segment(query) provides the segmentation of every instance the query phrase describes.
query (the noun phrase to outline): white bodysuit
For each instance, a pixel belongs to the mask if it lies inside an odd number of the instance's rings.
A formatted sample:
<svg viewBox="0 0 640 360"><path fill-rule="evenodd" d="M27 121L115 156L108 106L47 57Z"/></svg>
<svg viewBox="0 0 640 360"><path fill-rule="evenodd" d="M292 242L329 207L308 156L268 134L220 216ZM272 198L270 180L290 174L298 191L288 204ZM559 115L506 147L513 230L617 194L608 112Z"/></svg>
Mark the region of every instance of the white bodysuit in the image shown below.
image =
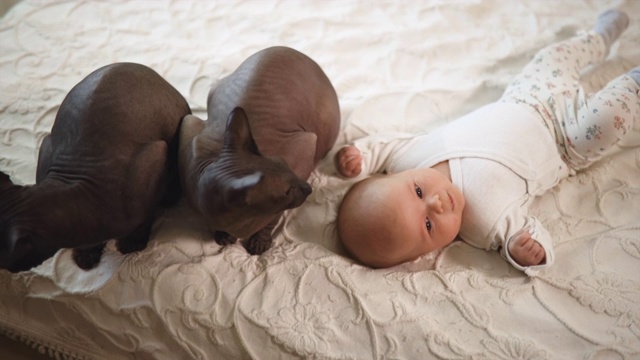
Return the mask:
<svg viewBox="0 0 640 360"><path fill-rule="evenodd" d="M543 193L569 175L569 168L561 158L551 135L535 111L531 107L510 103L494 103L483 107L453 122L428 133L420 135L398 134L377 135L358 140L354 144L363 154L363 174L386 172L392 173L422 167L430 167L448 159L452 181L461 191L466 201L459 237L470 245L488 250L501 250L501 254L515 267L529 273L552 264L554 257L550 235L538 220L528 214L528 208L534 197ZM526 229L544 247L546 260L544 264L526 269L513 261L506 250L509 241L521 229Z"/></svg>

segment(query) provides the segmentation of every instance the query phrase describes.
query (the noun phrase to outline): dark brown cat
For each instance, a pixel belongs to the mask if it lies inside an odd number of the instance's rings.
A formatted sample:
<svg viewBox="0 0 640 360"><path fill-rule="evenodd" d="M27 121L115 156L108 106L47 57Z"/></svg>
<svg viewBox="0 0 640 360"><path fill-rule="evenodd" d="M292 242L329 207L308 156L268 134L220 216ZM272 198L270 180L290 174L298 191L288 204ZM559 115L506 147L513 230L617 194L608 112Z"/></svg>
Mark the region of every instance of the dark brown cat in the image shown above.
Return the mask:
<svg viewBox="0 0 640 360"><path fill-rule="evenodd" d="M208 120L204 122L193 116L186 117L181 128L180 163L182 184L188 201L201 214L215 235L216 241L222 244L234 242L238 238L248 239L244 245L251 254L260 254L271 246L271 231L284 210L300 206L312 189L306 181L310 174L335 143L340 126L340 114L337 96L332 84L317 63L304 54L286 47L271 47L256 53L243 62L235 72L223 79L210 91L208 101Z"/></svg>
<svg viewBox="0 0 640 360"><path fill-rule="evenodd" d="M72 89L61 104L50 135L45 138L40 149L35 186L15 186L6 174L0 172L0 267L15 271L25 270L41 263L61 248L74 248L74 260L83 269L93 268L99 261L106 241L113 238L118 239L117 247L123 254L142 249L146 246L155 210L163 197L167 197L167 187L171 182L173 191L180 189L177 169L178 133L181 121L191 110L181 94L153 70L143 65L128 63L119 63L103 67L90 74ZM177 199L179 192L172 196Z"/></svg>

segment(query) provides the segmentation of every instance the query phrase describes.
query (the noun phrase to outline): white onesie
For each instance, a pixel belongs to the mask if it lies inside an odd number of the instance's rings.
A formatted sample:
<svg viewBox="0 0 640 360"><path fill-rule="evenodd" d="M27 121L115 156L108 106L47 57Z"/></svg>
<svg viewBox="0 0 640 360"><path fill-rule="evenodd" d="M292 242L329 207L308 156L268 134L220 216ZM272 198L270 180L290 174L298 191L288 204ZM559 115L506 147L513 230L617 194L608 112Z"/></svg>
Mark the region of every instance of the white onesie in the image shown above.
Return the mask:
<svg viewBox="0 0 640 360"><path fill-rule="evenodd" d="M476 247L488 250L501 250L501 254L515 267L530 274L553 263L554 257L550 235L538 220L528 214L528 209L534 197L547 191L568 175L570 170L560 157L553 138L537 113L528 105L509 103L494 103L485 106L455 121L428 133L419 135L399 134L375 135L358 140L353 144L363 153L363 175L381 172L393 173L416 168L429 167L448 159L452 181L462 192L466 202L459 235L462 240ZM517 232L525 228L545 248L546 260L544 264L525 268L516 263L506 251L509 242Z"/></svg>

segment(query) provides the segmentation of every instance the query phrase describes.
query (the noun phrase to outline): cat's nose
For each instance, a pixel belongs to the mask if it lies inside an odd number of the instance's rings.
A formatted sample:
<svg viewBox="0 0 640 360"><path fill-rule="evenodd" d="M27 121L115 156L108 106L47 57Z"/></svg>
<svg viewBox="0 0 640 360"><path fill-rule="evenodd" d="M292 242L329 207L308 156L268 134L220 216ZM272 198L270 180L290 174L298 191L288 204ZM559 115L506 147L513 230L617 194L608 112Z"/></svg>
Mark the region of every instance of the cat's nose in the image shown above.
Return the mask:
<svg viewBox="0 0 640 360"><path fill-rule="evenodd" d="M290 209L298 207L303 204L308 196L312 191L311 187L308 183L304 182L300 182L297 186L291 186L287 192L290 197L290 201L286 208L286 209Z"/></svg>
<svg viewBox="0 0 640 360"><path fill-rule="evenodd" d="M308 183L304 182L301 186L301 190L302 194L306 197L312 192L312 188Z"/></svg>
<svg viewBox="0 0 640 360"><path fill-rule="evenodd" d="M302 181L296 185L291 185L287 191L286 194L289 196L294 196L300 195L305 198L312 192L312 187L307 183Z"/></svg>

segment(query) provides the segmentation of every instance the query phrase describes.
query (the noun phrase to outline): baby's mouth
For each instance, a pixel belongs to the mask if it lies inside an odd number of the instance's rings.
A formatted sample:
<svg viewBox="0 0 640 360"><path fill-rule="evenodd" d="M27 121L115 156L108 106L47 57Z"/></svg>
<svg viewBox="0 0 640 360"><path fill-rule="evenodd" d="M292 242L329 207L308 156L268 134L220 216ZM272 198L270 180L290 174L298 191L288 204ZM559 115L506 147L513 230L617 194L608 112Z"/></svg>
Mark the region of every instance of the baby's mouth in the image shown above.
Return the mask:
<svg viewBox="0 0 640 360"><path fill-rule="evenodd" d="M449 193L447 191L447 195L450 201L451 209L453 212L455 209L455 202L453 196Z"/></svg>

